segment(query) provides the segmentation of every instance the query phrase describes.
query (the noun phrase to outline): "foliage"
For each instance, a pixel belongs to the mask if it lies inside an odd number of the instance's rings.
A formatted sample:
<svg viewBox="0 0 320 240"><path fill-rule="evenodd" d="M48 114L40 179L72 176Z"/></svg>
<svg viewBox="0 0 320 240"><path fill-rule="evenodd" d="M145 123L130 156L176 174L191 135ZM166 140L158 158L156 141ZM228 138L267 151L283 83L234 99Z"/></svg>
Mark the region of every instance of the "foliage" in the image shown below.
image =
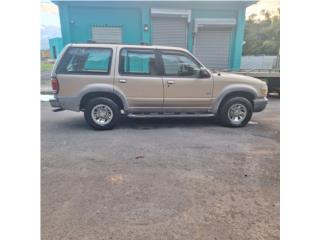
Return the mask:
<svg viewBox="0 0 320 240"><path fill-rule="evenodd" d="M54 64L53 63L41 62L41 71L52 71L53 66Z"/></svg>
<svg viewBox="0 0 320 240"><path fill-rule="evenodd" d="M279 8L277 14L272 14L268 11L264 10L261 11L259 16L256 14L252 14L249 18L246 23L245 38L244 50L243 55L278 55L280 47L280 10Z"/></svg>

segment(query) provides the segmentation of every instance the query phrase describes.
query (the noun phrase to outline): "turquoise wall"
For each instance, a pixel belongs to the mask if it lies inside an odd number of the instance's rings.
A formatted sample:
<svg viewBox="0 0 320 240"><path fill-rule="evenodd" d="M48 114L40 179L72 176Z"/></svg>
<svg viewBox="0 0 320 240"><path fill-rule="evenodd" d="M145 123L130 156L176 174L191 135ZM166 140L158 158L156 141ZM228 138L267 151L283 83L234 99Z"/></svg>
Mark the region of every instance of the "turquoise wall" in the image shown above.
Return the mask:
<svg viewBox="0 0 320 240"><path fill-rule="evenodd" d="M55 38L49 39L50 54L50 58L53 59L54 59L54 46L56 49L57 58L59 54L62 50L63 48L64 47L62 38L56 37L58 38Z"/></svg>
<svg viewBox="0 0 320 240"><path fill-rule="evenodd" d="M232 39L230 49L230 60L229 67L233 70L238 70L240 66L245 23L245 9L249 4L246 2L232 2L228 1L214 2L203 2L199 1L187 2L176 1L166 2L125 2L109 1L105 2L87 1L80 2L72 1L53 1L58 5L60 14L61 30L63 38L63 45L73 42L76 43L85 42L91 39L91 25L121 26L123 34L123 43L134 44L139 44L143 42L151 44L151 34L152 28L150 10L151 8L178 9L191 9L191 21L188 27L188 50L193 52L193 42L194 18L233 18L237 20L237 24L234 28L232 34ZM149 30L145 32L143 28L146 23L149 27Z"/></svg>
<svg viewBox="0 0 320 240"><path fill-rule="evenodd" d="M91 27L94 25L101 25L106 24L109 26L113 26L122 27L122 39L124 43L133 44L139 43L142 41L141 20L141 11L138 9L116 9L93 7L86 8L84 7L72 7L69 12L70 19L74 21L70 28L70 37L73 42L77 43L81 42L85 42L91 39ZM90 18L84 17L89 13Z"/></svg>

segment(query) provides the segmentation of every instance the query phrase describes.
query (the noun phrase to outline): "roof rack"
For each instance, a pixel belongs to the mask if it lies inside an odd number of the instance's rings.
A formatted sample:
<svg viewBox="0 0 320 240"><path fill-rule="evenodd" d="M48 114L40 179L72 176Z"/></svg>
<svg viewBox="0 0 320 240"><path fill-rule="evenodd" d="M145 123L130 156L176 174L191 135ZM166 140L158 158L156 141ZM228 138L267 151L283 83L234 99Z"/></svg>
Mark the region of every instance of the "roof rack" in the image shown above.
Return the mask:
<svg viewBox="0 0 320 240"><path fill-rule="evenodd" d="M120 43L112 42L99 42L92 40L87 40L86 43L99 44L118 44Z"/></svg>
<svg viewBox="0 0 320 240"><path fill-rule="evenodd" d="M97 44L111 44L126 45L139 45L139 44L128 44L113 42L99 42L92 40L87 40L86 43ZM150 46L150 44L144 42L140 42L140 46L141 45L148 46Z"/></svg>

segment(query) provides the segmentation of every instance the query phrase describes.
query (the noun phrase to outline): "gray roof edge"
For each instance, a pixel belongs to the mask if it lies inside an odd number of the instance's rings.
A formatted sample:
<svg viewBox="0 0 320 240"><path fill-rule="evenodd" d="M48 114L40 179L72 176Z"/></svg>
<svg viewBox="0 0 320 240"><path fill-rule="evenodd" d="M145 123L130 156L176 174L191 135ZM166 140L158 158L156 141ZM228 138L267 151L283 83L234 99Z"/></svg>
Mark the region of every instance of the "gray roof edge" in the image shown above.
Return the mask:
<svg viewBox="0 0 320 240"><path fill-rule="evenodd" d="M125 0L49 0L53 3L57 5L61 4L59 3L76 2L167 2L168 0ZM231 3L242 3L247 7L254 4L258 2L260 0L200 0L197 2L204 2ZM193 0L175 0L175 2L196 2Z"/></svg>
<svg viewBox="0 0 320 240"><path fill-rule="evenodd" d="M105 2L140 2L147 1L154 2L167 2L168 0L130 0L112 0L108 1L104 0L51 0L51 2L92 2L100 2L98 1ZM260 1L258 0L199 0L199 2L243 2L254 3ZM191 1L189 2L196 2L193 0L174 0L178 2L180 1L183 2Z"/></svg>

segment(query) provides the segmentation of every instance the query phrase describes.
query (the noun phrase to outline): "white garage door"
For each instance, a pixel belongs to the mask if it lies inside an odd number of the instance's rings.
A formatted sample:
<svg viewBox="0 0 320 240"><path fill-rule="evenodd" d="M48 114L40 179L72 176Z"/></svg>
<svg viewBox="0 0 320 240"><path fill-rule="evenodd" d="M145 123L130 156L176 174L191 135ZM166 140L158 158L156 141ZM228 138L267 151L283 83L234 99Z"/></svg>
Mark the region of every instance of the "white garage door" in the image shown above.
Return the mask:
<svg viewBox="0 0 320 240"><path fill-rule="evenodd" d="M122 28L120 27L98 27L94 26L93 28L92 26L92 40L97 42L100 43L122 43Z"/></svg>
<svg viewBox="0 0 320 240"><path fill-rule="evenodd" d="M185 18L179 17L181 18L175 17L152 17L152 44L155 45L160 45L187 48L187 19Z"/></svg>
<svg viewBox="0 0 320 240"><path fill-rule="evenodd" d="M223 29L216 30L212 29L202 29L200 28L196 34L194 52L195 56L207 67L210 69L229 69L230 40L231 42L231 30L227 29L223 30Z"/></svg>

